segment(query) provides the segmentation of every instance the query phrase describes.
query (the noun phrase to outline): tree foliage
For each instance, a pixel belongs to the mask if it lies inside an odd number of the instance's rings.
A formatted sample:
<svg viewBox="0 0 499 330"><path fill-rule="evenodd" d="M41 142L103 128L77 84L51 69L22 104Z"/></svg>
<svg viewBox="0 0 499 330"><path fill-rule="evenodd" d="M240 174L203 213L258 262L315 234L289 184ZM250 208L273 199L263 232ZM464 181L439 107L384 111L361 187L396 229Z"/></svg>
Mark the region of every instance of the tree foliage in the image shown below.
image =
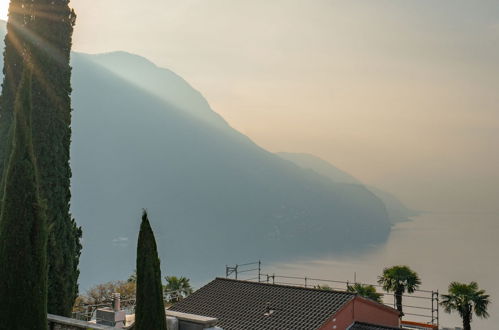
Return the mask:
<svg viewBox="0 0 499 330"><path fill-rule="evenodd" d="M70 190L71 169L69 164L71 136L71 104L70 100L71 86L71 69L69 64L75 13L68 7L69 0L36 0L34 9L35 17L32 30L34 41L36 77L34 81L33 92L36 96L33 100L35 117L34 122L38 133L34 137L35 152L38 156L43 195L47 202L49 223L52 229L49 236L49 284L48 307L50 313L69 316L78 291L77 282L79 274L78 266L81 247L80 243L81 229L77 227L69 212L71 195Z"/></svg>
<svg viewBox="0 0 499 330"><path fill-rule="evenodd" d="M165 276L166 284L164 287L164 293L166 298L168 302L176 302L185 298L193 292L189 279L185 277L169 276Z"/></svg>
<svg viewBox="0 0 499 330"><path fill-rule="evenodd" d="M18 96L16 101L13 119L8 140L10 145L8 160L4 169L1 188L2 198L0 217L0 279L0 313L1 317L0 326L1 330L47 329L47 225L45 215L45 208L40 197L37 167L32 143L31 112L31 71L26 67L18 89Z"/></svg>
<svg viewBox="0 0 499 330"><path fill-rule="evenodd" d="M49 275L48 306L50 314L69 315L77 292L78 266L81 247L80 243L81 229L77 227L69 212L70 202L70 186L71 170L69 165L71 134L71 121L70 86L71 70L69 63L75 14L69 7L69 0L38 0L34 1L12 0L10 4L4 55L4 78L1 101L0 118L0 173L4 173L8 158L6 139L12 123L15 96L20 82L20 78L26 66L24 59L25 54L29 53L32 72L31 92L32 102L32 111L31 120L33 132L32 137L34 154L36 158L40 182L40 193L47 205L47 220L50 229L48 247Z"/></svg>
<svg viewBox="0 0 499 330"><path fill-rule="evenodd" d="M113 298L113 293L120 293L121 298L122 300L135 299L136 291L136 285L134 282L124 281L113 281L105 283L96 285L87 290L85 294L80 295L77 299L77 303L75 303L75 308L81 305L98 305L111 302Z"/></svg>
<svg viewBox="0 0 499 330"><path fill-rule="evenodd" d="M137 272L135 269L132 274L128 277L127 282L131 282L136 283L137 279Z"/></svg>
<svg viewBox="0 0 499 330"><path fill-rule="evenodd" d="M383 294L377 292L375 287L372 285L365 285L358 283L353 284L355 285L348 285L347 290L349 292L357 293L359 295L366 298L370 299L379 303L382 303L382 300Z"/></svg>
<svg viewBox="0 0 499 330"><path fill-rule="evenodd" d="M458 312L463 321L463 326L464 330L471 330L471 325L473 314L481 318L488 318L489 316L487 309L490 302L490 296L486 294L485 290L479 289L478 285L475 281L468 284L453 282L449 284L448 294L443 294L441 304L447 313L454 311Z"/></svg>
<svg viewBox="0 0 499 330"><path fill-rule="evenodd" d="M137 273L137 283L135 325L135 330L166 330L166 319L161 278L160 262L157 251L155 237L149 222L147 213L144 209L138 240L137 249L137 263L136 267Z"/></svg>
<svg viewBox="0 0 499 330"><path fill-rule="evenodd" d="M412 293L420 287L421 281L417 273L412 270L407 266L402 265L398 265L388 268L384 268L382 275L378 279L378 283L382 286L385 291L390 292L394 292L396 300L397 309L403 316L403 311L402 300L403 294L407 292Z"/></svg>

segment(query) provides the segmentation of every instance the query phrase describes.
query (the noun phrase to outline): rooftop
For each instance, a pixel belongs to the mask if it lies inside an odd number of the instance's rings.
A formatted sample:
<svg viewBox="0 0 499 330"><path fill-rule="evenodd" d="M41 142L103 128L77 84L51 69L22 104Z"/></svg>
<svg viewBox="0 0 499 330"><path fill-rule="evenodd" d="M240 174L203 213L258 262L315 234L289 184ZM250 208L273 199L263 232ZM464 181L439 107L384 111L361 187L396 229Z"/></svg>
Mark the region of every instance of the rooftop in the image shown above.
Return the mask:
<svg viewBox="0 0 499 330"><path fill-rule="evenodd" d="M172 306L169 310L179 312L197 314L217 318L220 326L226 330L282 329L293 330L318 329L333 315L337 313L341 307L354 298L355 294L351 293L263 283L243 281L221 278L217 278L188 297Z"/></svg>

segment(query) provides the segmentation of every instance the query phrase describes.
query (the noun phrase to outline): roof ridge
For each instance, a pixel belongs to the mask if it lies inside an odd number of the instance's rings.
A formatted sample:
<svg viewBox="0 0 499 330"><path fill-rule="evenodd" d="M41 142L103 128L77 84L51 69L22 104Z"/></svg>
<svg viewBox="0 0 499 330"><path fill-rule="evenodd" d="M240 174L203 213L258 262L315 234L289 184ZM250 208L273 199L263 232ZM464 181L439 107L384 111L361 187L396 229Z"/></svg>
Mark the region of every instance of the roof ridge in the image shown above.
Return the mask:
<svg viewBox="0 0 499 330"><path fill-rule="evenodd" d="M261 282L257 282L245 280L232 279L220 277L216 277L214 281L219 280L235 282L242 283L247 283L256 285L269 286L277 287L290 288L299 290L316 291L334 294L342 294L352 296L357 296L358 294L354 292L343 291L337 290L328 290L315 288L291 285L279 284Z"/></svg>

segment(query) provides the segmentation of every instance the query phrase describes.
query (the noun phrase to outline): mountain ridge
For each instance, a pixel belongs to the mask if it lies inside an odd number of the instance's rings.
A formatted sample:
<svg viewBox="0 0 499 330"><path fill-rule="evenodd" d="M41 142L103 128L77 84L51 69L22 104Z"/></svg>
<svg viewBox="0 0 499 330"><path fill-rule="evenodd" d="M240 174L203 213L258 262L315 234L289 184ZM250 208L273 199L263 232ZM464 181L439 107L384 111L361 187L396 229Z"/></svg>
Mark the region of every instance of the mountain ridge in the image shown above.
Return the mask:
<svg viewBox="0 0 499 330"><path fill-rule="evenodd" d="M171 96L169 89L159 96L116 74L106 66L110 63L118 63L130 72L140 69L144 62L124 53L113 53L98 56L77 54L73 55L73 99L75 110L73 116L73 213L85 230L86 245L82 259L82 278L91 282L98 282L86 269L92 264L107 279L119 278L133 269L133 262L125 261L125 257L134 255L133 243L138 221L134 216L143 207L147 208L158 238L158 245L168 267L180 269L195 280L199 273L216 274L215 264L224 265L228 262L259 258L273 260L346 250L383 242L390 231L390 224L383 203L363 187L339 183L333 184L315 172L306 171L265 150L224 122L209 121L168 102ZM155 78L155 85L171 86L171 75L163 75L164 82ZM211 113L208 103L199 102L197 112ZM181 247L176 253L165 246L166 242ZM106 265L110 260L122 260L120 264ZM102 259L89 261L94 255L100 255Z"/></svg>
<svg viewBox="0 0 499 330"><path fill-rule="evenodd" d="M135 244L141 209L147 208L155 231L164 274L183 274L199 282L221 274L226 263L259 258L271 261L356 249L384 243L390 231L390 223L382 203L364 188L347 184L332 184L316 173L304 170L255 144L246 136L235 130L220 116L214 112L202 95L179 76L167 69L160 68L140 56L121 52L104 54L72 53L73 106L71 164L73 173L71 210L79 225L83 227L80 286L83 290L92 284L127 278L134 268Z"/></svg>
<svg viewBox="0 0 499 330"><path fill-rule="evenodd" d="M294 163L302 168L312 170L338 183L346 183L360 185L365 187L379 198L385 205L389 216L393 224L400 222L410 221L410 218L418 215L421 213L409 208L394 195L371 185L366 185L350 174L338 168L331 163L317 156L307 153L278 152L276 154L285 159Z"/></svg>

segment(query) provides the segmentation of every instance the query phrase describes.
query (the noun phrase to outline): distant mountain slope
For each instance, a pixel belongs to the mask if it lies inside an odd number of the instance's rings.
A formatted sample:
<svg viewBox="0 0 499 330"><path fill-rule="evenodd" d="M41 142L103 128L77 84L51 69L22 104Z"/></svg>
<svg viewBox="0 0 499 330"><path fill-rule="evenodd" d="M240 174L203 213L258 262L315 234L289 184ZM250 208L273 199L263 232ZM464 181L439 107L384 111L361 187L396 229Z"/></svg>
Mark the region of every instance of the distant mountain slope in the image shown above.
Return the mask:
<svg viewBox="0 0 499 330"><path fill-rule="evenodd" d="M229 127L184 80L167 70L158 68L142 58L122 52L102 55L73 54L73 99L74 103L72 165L74 175L72 210L85 231L85 247L82 259L82 284L125 277L134 267L134 252L141 207L148 208L164 264L173 273L184 273L194 278L222 272L225 263L260 258L271 260L351 249L384 241L390 231L390 223L382 203L364 187L332 182L314 172L305 170L257 146L245 136ZM142 75L140 84L134 81L130 72L153 72L156 90L151 91L146 82L150 75ZM191 95L199 100L179 101L178 95ZM165 85L164 93L158 92Z"/></svg>
<svg viewBox="0 0 499 330"><path fill-rule="evenodd" d="M392 222L399 222L410 221L410 218L417 216L422 213L418 211L408 207L398 198L394 195L388 192L373 186L366 186L368 190L372 191L375 195L383 201L386 206L388 214Z"/></svg>
<svg viewBox="0 0 499 330"><path fill-rule="evenodd" d="M284 159L288 160L306 169L310 169L329 178L333 181L339 183L345 183L363 185L364 187L364 184L351 175L339 169L332 164L314 155L303 153L295 153L279 152L278 155ZM410 209L402 202L398 198L392 194L372 186L367 186L367 189L374 193L379 198L383 201L387 209L390 220L394 223L404 221L408 221L410 217L416 216L420 213Z"/></svg>
<svg viewBox="0 0 499 330"><path fill-rule="evenodd" d="M133 85L155 96L173 106L177 107L187 114L205 123L213 125L219 128L228 128L228 125L223 118L212 110L204 97L198 91L194 89L182 78L170 70L158 67L146 59L137 55L133 55L125 52L116 52L113 54L102 54L92 55L91 60L95 63L104 67L112 73ZM131 61L135 65L130 65Z"/></svg>
<svg viewBox="0 0 499 330"><path fill-rule="evenodd" d="M320 174L325 176L329 178L334 182L343 183L363 185L363 183L348 173L336 167L331 163L311 154L303 153L298 153L280 152L276 154L282 158L290 161L303 168L307 169L311 169Z"/></svg>
<svg viewBox="0 0 499 330"><path fill-rule="evenodd" d="M206 280L222 273L225 264L261 258L268 261L367 247L385 241L391 228L383 203L362 186L331 182L315 172L305 170L259 147L246 137L233 129L211 109L203 96L171 71L157 67L143 58L122 52L98 55L73 54L73 138L71 163L73 172L72 189L72 212L84 231L81 265L81 287L110 280L124 279L135 269L135 252L141 208L147 208L154 228L165 274L182 274L197 280Z"/></svg>

